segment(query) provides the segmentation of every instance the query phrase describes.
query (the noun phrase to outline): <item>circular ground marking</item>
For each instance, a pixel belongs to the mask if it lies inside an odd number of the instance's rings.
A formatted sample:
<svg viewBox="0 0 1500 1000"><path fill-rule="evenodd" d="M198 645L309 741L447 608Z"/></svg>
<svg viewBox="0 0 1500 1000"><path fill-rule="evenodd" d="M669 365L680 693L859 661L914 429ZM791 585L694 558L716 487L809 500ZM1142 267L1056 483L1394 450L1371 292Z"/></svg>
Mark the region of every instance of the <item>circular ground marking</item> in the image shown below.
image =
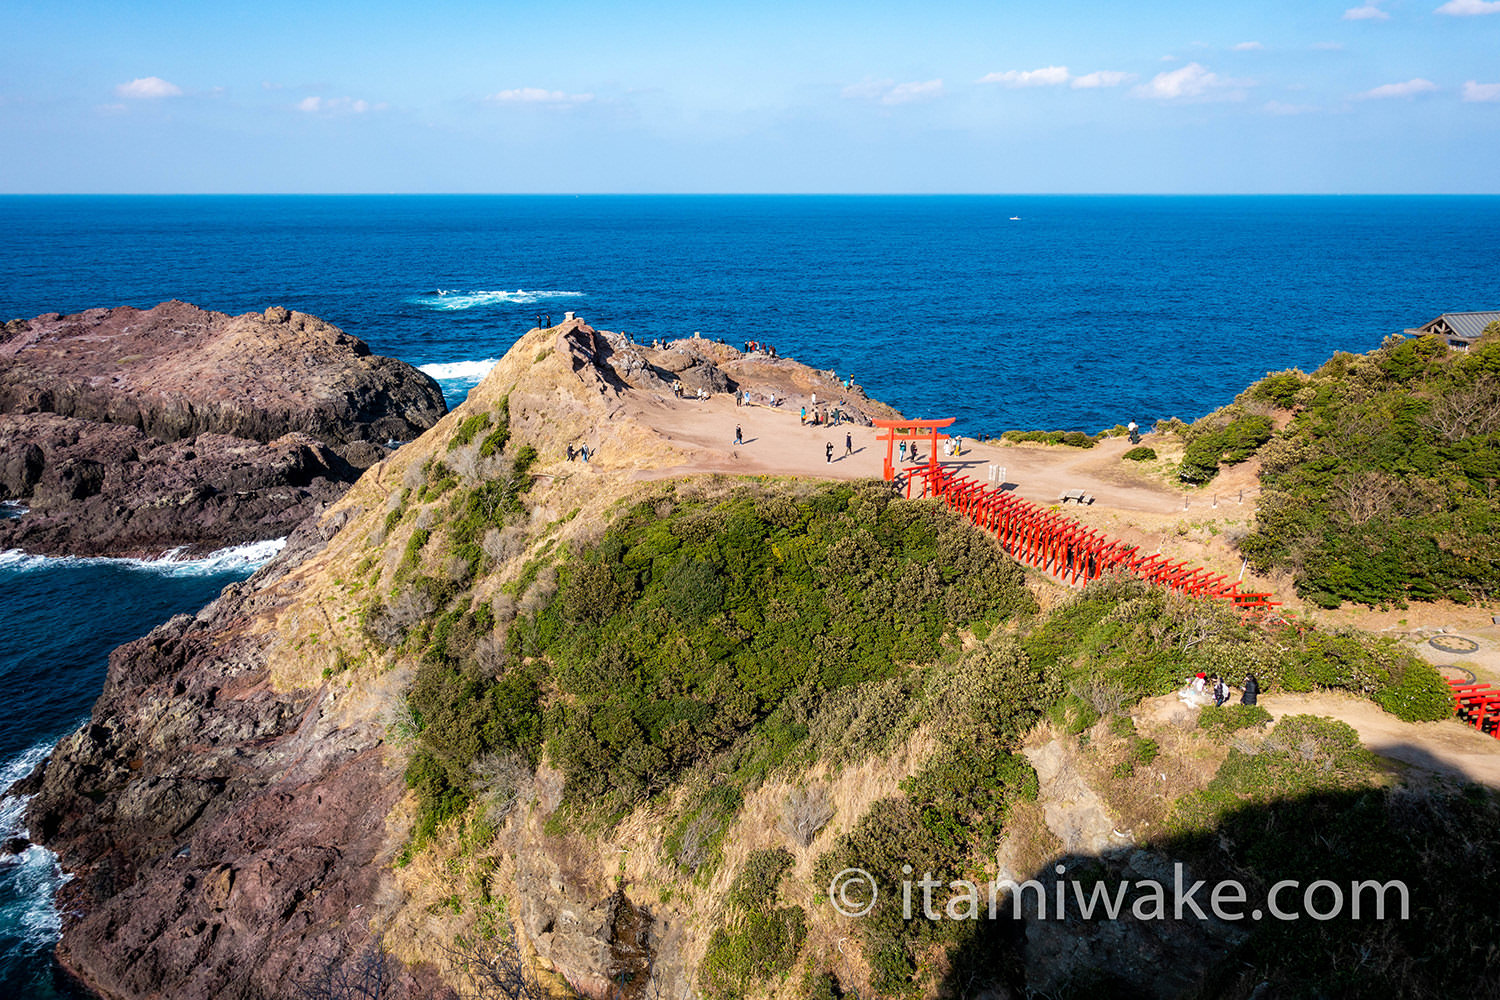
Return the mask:
<svg viewBox="0 0 1500 1000"><path fill-rule="evenodd" d="M1466 684L1475 683L1476 678L1473 672L1455 664L1437 666L1440 673L1445 679L1456 680Z"/></svg>
<svg viewBox="0 0 1500 1000"><path fill-rule="evenodd" d="M1429 641L1430 645L1442 651L1457 654L1468 654L1479 650L1479 645L1476 641L1459 636L1443 634L1434 636Z"/></svg>

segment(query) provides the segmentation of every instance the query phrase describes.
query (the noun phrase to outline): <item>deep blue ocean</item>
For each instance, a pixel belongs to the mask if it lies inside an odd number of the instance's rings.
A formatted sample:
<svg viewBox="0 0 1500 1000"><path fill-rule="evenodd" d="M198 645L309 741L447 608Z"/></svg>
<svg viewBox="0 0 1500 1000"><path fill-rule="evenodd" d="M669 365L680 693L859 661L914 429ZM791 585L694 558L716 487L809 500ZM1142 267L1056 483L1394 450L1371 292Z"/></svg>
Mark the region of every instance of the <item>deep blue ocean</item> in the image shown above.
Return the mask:
<svg viewBox="0 0 1500 1000"><path fill-rule="evenodd" d="M232 314L280 305L314 314L437 377L454 403L539 315L576 311L595 326L645 338L689 336L763 341L806 363L848 375L911 417L954 416L966 437L1018 428L1098 430L1119 423L1204 415L1270 370L1316 367L1335 351L1368 351L1388 335L1450 311L1500 308L1500 197L1309 197L349 196L130 197L0 197L0 320L126 304L146 307L174 298ZM40 560L0 554L0 786L22 773L86 715L102 684L108 650L178 612L195 610L254 566L255 552L194 564ZM47 951L59 921L45 901L58 875L43 851L0 862L0 996L57 997ZM0 801L0 828L15 828L20 804Z"/></svg>

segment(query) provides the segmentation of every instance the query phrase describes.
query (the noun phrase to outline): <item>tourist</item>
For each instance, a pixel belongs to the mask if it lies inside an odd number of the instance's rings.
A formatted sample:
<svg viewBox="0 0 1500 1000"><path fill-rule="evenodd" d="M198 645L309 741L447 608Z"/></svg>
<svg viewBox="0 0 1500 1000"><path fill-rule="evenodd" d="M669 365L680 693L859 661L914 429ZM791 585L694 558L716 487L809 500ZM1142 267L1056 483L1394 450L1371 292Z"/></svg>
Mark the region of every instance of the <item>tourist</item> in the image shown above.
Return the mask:
<svg viewBox="0 0 1500 1000"><path fill-rule="evenodd" d="M1229 693L1227 686L1223 682L1222 678L1215 676L1212 681L1212 689L1216 708L1222 706L1228 701Z"/></svg>
<svg viewBox="0 0 1500 1000"><path fill-rule="evenodd" d="M831 441L826 443L825 454L825 460L828 464L832 462L834 447Z"/></svg>
<svg viewBox="0 0 1500 1000"><path fill-rule="evenodd" d="M741 427L737 424L735 431L734 444L739 446L743 444Z"/></svg>
<svg viewBox="0 0 1500 1000"><path fill-rule="evenodd" d="M1241 705L1256 705L1260 687L1254 674L1247 674L1246 678L1242 687Z"/></svg>
<svg viewBox="0 0 1500 1000"><path fill-rule="evenodd" d="M807 409L805 406L801 408L800 418L802 426L805 426L807 422Z"/></svg>
<svg viewBox="0 0 1500 1000"><path fill-rule="evenodd" d="M847 432L846 433L846 448L845 455L847 456L852 455L853 451L852 446L852 434Z"/></svg>
<svg viewBox="0 0 1500 1000"><path fill-rule="evenodd" d="M566 448L566 452L567 460L570 462L575 460L575 451L572 445L568 444Z"/></svg>

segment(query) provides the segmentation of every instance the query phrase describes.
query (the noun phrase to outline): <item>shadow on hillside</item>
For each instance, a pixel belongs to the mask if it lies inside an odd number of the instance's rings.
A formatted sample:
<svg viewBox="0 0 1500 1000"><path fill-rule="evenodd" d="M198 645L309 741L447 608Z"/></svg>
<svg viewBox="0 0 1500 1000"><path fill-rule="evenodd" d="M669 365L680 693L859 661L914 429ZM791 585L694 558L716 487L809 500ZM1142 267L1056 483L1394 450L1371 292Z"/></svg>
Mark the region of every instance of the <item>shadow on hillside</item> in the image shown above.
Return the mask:
<svg viewBox="0 0 1500 1000"><path fill-rule="evenodd" d="M1202 810L1224 809L1214 823L1101 855L1062 855L1047 862L1019 892L1021 919L1015 919L1012 896L1002 893L992 920L984 885L978 920L957 922L943 993L954 998L1186 997L1270 1000L1279 997L1500 997L1500 955L1494 929L1500 906L1500 803L1489 789L1440 783L1421 790L1368 788L1257 803L1201 802ZM946 888L934 892L936 912L953 899ZM1426 751L1405 746L1403 760L1418 761Z"/></svg>

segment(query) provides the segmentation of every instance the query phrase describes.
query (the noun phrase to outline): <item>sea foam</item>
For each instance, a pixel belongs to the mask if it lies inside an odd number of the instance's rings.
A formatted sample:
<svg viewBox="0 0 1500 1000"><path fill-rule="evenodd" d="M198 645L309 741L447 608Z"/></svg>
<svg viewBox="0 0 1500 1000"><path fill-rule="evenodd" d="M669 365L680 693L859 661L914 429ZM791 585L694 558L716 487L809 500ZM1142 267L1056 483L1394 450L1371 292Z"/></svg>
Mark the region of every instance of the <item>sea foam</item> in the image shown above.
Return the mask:
<svg viewBox="0 0 1500 1000"><path fill-rule="evenodd" d="M0 860L0 930L0 950L8 958L16 949L37 950L51 947L61 932L61 917L53 902L57 889L71 877L62 872L53 853L40 845L31 845L19 853ZM0 834L0 838L29 837L23 818L29 796L2 795L10 785L31 773L53 749L54 742L40 742L0 766ZM8 937L16 942L3 941Z"/></svg>
<svg viewBox="0 0 1500 1000"><path fill-rule="evenodd" d="M113 557L45 556L14 550L0 551L0 569L19 571L39 570L59 566L81 566L116 567L158 572L176 576L208 576L257 568L274 558L285 546L286 538L260 541L224 548L196 558L184 558L184 548L175 548L154 559L117 558Z"/></svg>
<svg viewBox="0 0 1500 1000"><path fill-rule="evenodd" d="M582 298L583 292L555 290L481 290L467 291L439 289L411 299L414 303L445 311L465 310L480 307L500 305L534 305L559 299Z"/></svg>
<svg viewBox="0 0 1500 1000"><path fill-rule="evenodd" d="M440 381L470 382L476 384L495 367L499 359L494 358L446 363L432 363L419 366L419 370Z"/></svg>

